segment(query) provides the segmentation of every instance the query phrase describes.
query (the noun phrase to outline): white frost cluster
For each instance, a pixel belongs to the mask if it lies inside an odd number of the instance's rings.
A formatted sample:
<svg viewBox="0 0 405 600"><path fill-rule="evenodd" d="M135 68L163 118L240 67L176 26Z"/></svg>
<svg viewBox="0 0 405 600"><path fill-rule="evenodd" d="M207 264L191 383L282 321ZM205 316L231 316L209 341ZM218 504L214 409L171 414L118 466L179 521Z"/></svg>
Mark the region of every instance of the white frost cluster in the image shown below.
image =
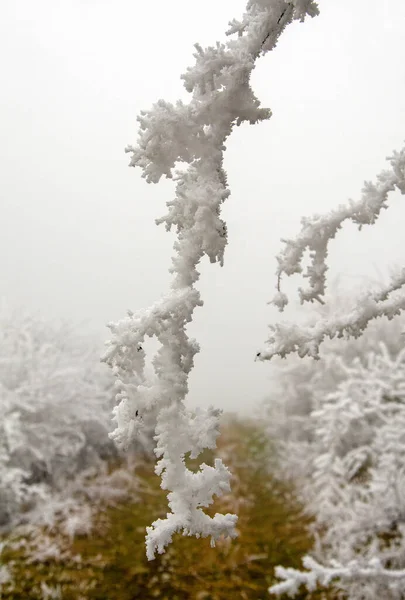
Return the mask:
<svg viewBox="0 0 405 600"><path fill-rule="evenodd" d="M127 446L134 437L142 432L143 422L151 410L157 410L156 451L158 458L157 473L162 475L162 488L169 490L169 505L171 510L166 519L159 519L148 529L146 540L148 559L154 558L156 551L163 552L175 531L183 531L185 535L210 536L214 542L220 534L234 537L237 517L233 515L209 517L201 509L212 502L212 497L229 489L229 472L219 459L212 468L202 464L199 472L194 474L185 466L185 455L189 452L196 457L205 447L214 448L218 430L218 410L195 414L186 409L183 403L188 390L188 376L199 348L197 343L188 337L186 329L196 307L202 305L199 292L193 287L199 276L197 265L205 254L213 262L222 264L227 238L226 225L220 217L221 205L229 195L223 163L224 145L234 126L246 121L255 123L270 117L270 111L261 107L250 86L250 76L257 58L274 48L281 33L289 22L318 14L314 0L250 0L241 21L231 21L228 35L237 35L226 43L206 48L196 45L195 62L182 77L186 89L192 96L188 105L180 101L174 104L160 100L149 110L143 111L139 117L140 131L137 145L126 148L132 154L130 165L140 167L147 182L158 182L162 176L176 179L175 198L167 203L168 213L156 222L165 224L167 230L174 226L177 232L171 271L173 278L169 293L152 306L110 326L112 335L104 360L111 366L117 378L117 405L114 416L117 426L112 436L120 446ZM145 372L144 339L154 336L161 344L152 362L156 376L149 378ZM187 169L175 170L180 163L187 164Z"/></svg>
<svg viewBox="0 0 405 600"><path fill-rule="evenodd" d="M375 184L370 182L365 183L360 200L343 205L327 214L302 219L302 229L295 239L283 240L286 248L278 255L277 292L272 301L282 312L288 303L288 296L281 291L281 280L283 275L289 276L302 273L309 283L307 289L299 289L300 303L317 301L323 304L326 287L327 259L329 242L333 240L345 221L352 221L361 229L364 224L375 224L382 210L388 208L388 193L398 190L405 195L405 147L388 158L391 168L380 173ZM354 309L348 312L334 315L333 318L318 320L315 325L302 326L286 323L277 324L270 327L271 333L266 348L256 356L260 360L269 360L276 355L284 356L295 351L300 357L308 355L319 359L319 346L327 338L350 336L359 337L372 319L382 316L391 319L405 308L405 268L394 276L390 283L378 292L368 292L359 298ZM303 259L308 250L310 258L310 263L303 274Z"/></svg>
<svg viewBox="0 0 405 600"><path fill-rule="evenodd" d="M337 581L343 582L347 585L355 584L356 588L362 587L367 589L374 588L372 595L366 594L358 597L363 599L388 598L380 594L382 585L396 595L391 597L402 599L405 580L405 569L386 569L376 557L364 565L355 560L346 565L342 565L333 560L331 567L325 567L310 556L304 556L303 565L307 571L301 571L291 568L285 568L280 566L276 568L276 576L285 581L270 587L271 593L277 595L286 594L291 598L295 597L303 586L310 592L315 591L318 586L327 587ZM374 587L375 583L380 589ZM354 600L355 596L349 596Z"/></svg>

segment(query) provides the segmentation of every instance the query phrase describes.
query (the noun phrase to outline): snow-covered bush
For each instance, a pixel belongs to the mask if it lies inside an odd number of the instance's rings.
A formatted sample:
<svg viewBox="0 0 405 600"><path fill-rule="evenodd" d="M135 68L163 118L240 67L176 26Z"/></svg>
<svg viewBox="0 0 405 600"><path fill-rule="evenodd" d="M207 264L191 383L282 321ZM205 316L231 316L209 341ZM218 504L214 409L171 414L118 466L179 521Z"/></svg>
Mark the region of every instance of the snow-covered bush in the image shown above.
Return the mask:
<svg viewBox="0 0 405 600"><path fill-rule="evenodd" d="M272 401L268 403L272 436L280 435L282 468L294 478L297 491L307 510L314 518L313 532L317 540L312 557L304 557L305 573L279 567L276 573L286 581L271 588L273 593L288 592L292 597L304 584L308 590L331 583L354 600L372 599L378 596L395 600L405 596L405 347L398 351L400 323L387 327L391 330L391 346L375 342L378 331L370 332L357 348L363 347L363 353L352 359L353 345L348 352L349 359L344 357L345 345L324 345L321 361L306 363L304 368L295 361L286 370L286 378L293 374L293 384L288 390L284 384L284 402L291 415L281 420L285 429L276 426L280 416L281 397L274 402L278 408L274 411ZM297 415L301 390L306 411ZM365 351L372 339L375 349ZM288 432L288 422L293 430Z"/></svg>
<svg viewBox="0 0 405 600"><path fill-rule="evenodd" d="M270 364L271 384L271 393L263 403L264 411L269 418L267 428L269 436L277 441L276 449L278 454L277 467L284 478L289 477L294 480L303 474L308 465L308 452L303 451L305 444L311 444L315 435L309 414L318 408L321 400L327 395L335 392L338 385L345 377L344 364L350 364L359 357L364 357L375 350L383 342L393 357L404 347L405 337L400 333L405 327L405 320L400 316L391 321L377 320L373 321L361 337L344 340L325 340L320 350L320 360L316 361L309 357L301 358L292 354L284 359L275 356ZM346 305L350 311L351 301L336 285L332 295L334 299L326 306L319 305L312 315L314 322L328 318L337 310ZM293 453L293 444L298 445Z"/></svg>
<svg viewBox="0 0 405 600"><path fill-rule="evenodd" d="M282 459L293 477L301 479L301 493L306 504L315 517L320 536L317 551L320 563L307 556L303 565L309 569L306 573L279 568L278 573L286 582L271 588L272 593L286 592L294 597L302 583L309 589L332 582L354 600L364 600L379 596L394 600L405 597L405 572L402 515L404 498L403 455L403 350L392 352L384 345L368 354L366 366L358 359L351 362L342 361L338 355L323 354L323 365L318 374L315 365L301 367L300 381L306 369L308 377L301 389L295 389L285 409L275 412L275 419L283 420L288 433L287 413L295 413L296 420L287 436ZM257 360L268 360L293 354L303 357L321 358L321 347L338 338L360 338L374 320L385 316L390 322L405 309L405 269L399 269L386 285L362 293L351 306L333 307L325 300L328 247L345 221L353 221L360 229L367 224L375 224L382 210L388 208L388 195L396 190L405 195L405 147L389 156L390 168L380 173L375 183L365 182L360 200L350 201L327 214L302 219L302 229L295 239L284 240L285 248L278 256L277 291L272 302L282 312L288 303L288 296L281 289L282 277L300 273L307 279L308 287L299 289L299 301L326 304L326 314L305 324L283 322L270 326L271 334L265 349L257 354ZM308 252L310 264L304 269L304 262ZM326 389L333 380L337 389ZM289 461L291 454L299 457Z"/></svg>
<svg viewBox="0 0 405 600"><path fill-rule="evenodd" d="M111 380L107 371L100 363L96 344L90 337L81 337L68 326L50 323L34 316L3 309L0 315L0 405L2 417L0 425L0 526L5 527L19 521L36 508L44 509L44 503L81 473L115 457L117 452L109 436L112 402Z"/></svg>
<svg viewBox="0 0 405 600"><path fill-rule="evenodd" d="M250 77L258 58L274 48L285 27L295 20L303 21L318 14L317 3L312 0L249 0L241 21L233 20L227 33L231 37L227 43L204 48L196 44L195 63L182 76L186 90L192 95L188 104L180 100L174 104L161 100L138 117L140 128L137 145L126 148L131 155L130 166L139 167L147 183L157 183L163 176L176 180L174 199L167 203L168 213L156 222L177 231L171 270L173 277L169 292L148 309L128 313L128 317L110 326L112 334L104 359L116 376L117 404L114 414L116 428L112 436L120 447L125 448L144 431L145 424L152 412L156 413L156 454L159 460L155 472L162 477L162 488L168 490L170 512L166 518L155 521L147 531L146 542L148 559L153 559L156 552L164 552L174 533L182 531L184 535L210 536L213 544L220 535L235 536L236 515L218 515L211 519L202 509L229 488L230 474L220 459L211 468L203 463L196 474L186 468L185 456L198 457L205 448L214 448L219 431L219 412L211 408L206 411L189 411L184 403L188 390L188 379L199 345L187 334L187 326L192 320L195 308L204 304L195 285L199 278L198 265L205 255L213 263L223 264L227 235L226 223L221 219L222 204L230 194L223 165L225 144L234 127L244 122L257 123L271 116L271 111L262 108L250 85ZM277 292L272 302L282 310L289 300L281 288L281 277L303 272L303 257L309 252L309 265L304 274L309 283L308 289L300 289L299 295L302 302L323 301L326 283L328 245L346 220L360 226L375 223L383 209L387 208L389 194L396 189L405 194L405 148L389 157L390 168L380 173L375 184L365 183L360 200L340 206L329 214L302 220L302 230L295 240L287 240L285 250L278 257ZM266 348L257 354L258 359L265 360L295 352L300 356L319 357L319 346L328 338L347 336L359 337L372 319L385 315L391 319L405 309L405 270L392 277L390 285L363 295L352 309L320 319L308 327L285 324L274 325ZM160 345L151 362L155 372L151 375L145 371L145 339L154 337ZM304 423L307 412L312 409L310 395L303 401L301 395L296 395L297 408L305 402L298 417ZM302 432L295 443L311 443L311 430Z"/></svg>

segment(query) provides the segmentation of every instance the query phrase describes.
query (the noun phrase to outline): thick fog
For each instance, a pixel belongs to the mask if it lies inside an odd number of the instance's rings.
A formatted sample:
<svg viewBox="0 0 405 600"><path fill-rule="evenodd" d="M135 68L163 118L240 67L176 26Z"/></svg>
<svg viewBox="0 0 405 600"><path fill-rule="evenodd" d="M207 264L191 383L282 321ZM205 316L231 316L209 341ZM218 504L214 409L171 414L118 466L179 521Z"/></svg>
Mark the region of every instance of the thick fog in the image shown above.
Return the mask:
<svg viewBox="0 0 405 600"><path fill-rule="evenodd" d="M11 307L23 306L49 317L77 322L107 339L106 322L124 317L126 310L146 307L167 290L173 236L154 224L174 192L170 181L148 186L138 170L129 169L125 146L137 140L137 115L160 97L170 101L187 97L179 76L191 62L194 42L206 45L222 39L229 19L242 15L244 0L151 2L92 0L3 0L0 27L0 50L2 58L2 89L0 97L1 162L0 195L2 222L0 241L1 295ZM254 73L253 86L263 105L272 108L273 116L267 123L239 128L229 139L225 165L232 194L223 210L230 236L223 269L204 261L199 288L205 301L189 331L202 343L191 380L190 405L212 404L229 409L247 408L270 392L271 384L269 365L254 363L254 356L267 337L267 325L280 317L267 303L274 291L275 256L281 247L280 239L297 233L301 216L328 210L359 195L364 179L371 179L386 166L385 158L405 139L404 1L327 0L320 2L321 15L309 22L289 26L275 51L263 58ZM403 260L403 201L397 194L377 225L360 232L348 226L333 245L330 261L331 275L340 275L343 286L351 290L387 276L389 266Z"/></svg>

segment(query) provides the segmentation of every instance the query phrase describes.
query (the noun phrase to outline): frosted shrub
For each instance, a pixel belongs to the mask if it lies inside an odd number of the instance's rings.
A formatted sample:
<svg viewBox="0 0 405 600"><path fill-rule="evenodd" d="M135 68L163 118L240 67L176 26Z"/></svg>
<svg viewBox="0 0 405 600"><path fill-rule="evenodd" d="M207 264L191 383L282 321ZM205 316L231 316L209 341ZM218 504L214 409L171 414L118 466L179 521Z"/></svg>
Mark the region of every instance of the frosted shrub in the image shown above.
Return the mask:
<svg viewBox="0 0 405 600"><path fill-rule="evenodd" d="M38 507L44 508L44 503L50 500L50 495L66 487L66 483L80 472L95 466L117 454L108 436L110 428L111 395L108 378L98 360L96 347L91 348L92 340L81 338L66 326L52 324L30 315L10 311L4 308L0 315L0 403L2 414L0 429L0 526L8 526L22 518L23 514Z"/></svg>
<svg viewBox="0 0 405 600"><path fill-rule="evenodd" d="M405 450L405 348L393 356L382 342L378 348L362 359L357 358L348 365L339 359L342 378L335 391L324 394L324 390L315 386L313 391L315 407L307 417L307 427L312 433L312 438L304 445L286 443L286 450L305 452L303 475L299 481L299 490L308 512L315 517L314 531L319 542L314 550L315 558L305 557L304 562L307 572L278 568L276 573L286 581L271 588L272 593L288 592L292 597L304 584L309 591L318 585L333 584L354 600L381 597L392 599L403 598L405 593L405 480L404 476Z"/></svg>

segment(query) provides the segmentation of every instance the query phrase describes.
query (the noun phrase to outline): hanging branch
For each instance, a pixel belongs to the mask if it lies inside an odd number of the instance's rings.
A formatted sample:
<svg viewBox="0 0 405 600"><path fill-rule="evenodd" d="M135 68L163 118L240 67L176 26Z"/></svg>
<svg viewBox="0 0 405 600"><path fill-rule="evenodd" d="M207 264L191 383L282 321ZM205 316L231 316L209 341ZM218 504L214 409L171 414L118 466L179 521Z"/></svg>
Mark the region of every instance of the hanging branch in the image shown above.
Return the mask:
<svg viewBox="0 0 405 600"><path fill-rule="evenodd" d="M174 226L178 230L171 270L173 278L168 294L147 310L137 312L110 326L112 334L104 359L116 375L117 403L114 413L116 428L111 437L123 448L142 430L142 416L153 410L158 410L156 434L157 473L162 477L161 488L169 490L168 498L171 511L165 519L158 519L147 530L146 542L148 559L153 559L156 551L163 552L175 532L183 531L185 535L210 536L213 544L220 535L235 536L236 516L216 514L212 519L202 509L213 503L213 497L229 490L230 473L218 458L212 468L203 463L195 474L185 466L185 454L196 458L204 448L214 448L219 431L219 411L211 409L194 413L186 409L184 402L188 389L188 377L199 347L196 341L189 338L186 331L187 324L191 322L195 308L203 303L194 285L200 277L196 267L205 254L212 263L219 262L222 266L227 237L226 225L220 217L221 205L229 195L223 161L226 140L235 126L247 121L253 124L270 117L271 111L261 107L250 86L249 80L257 58L274 48L281 33L295 19L303 21L306 15L316 16L317 4L311 0L250 0L242 20L231 22L228 35L237 34L237 38L204 49L196 44L195 63L182 77L186 90L193 95L188 105L179 100L175 105L160 99L149 111L143 111L139 117L140 131L137 145L126 148L131 155L130 165L140 167L147 182L157 183L162 176L176 179L175 199L167 203L168 213L156 222L164 224L168 231ZM161 345L152 361L156 377L149 378L145 372L145 354L143 343L146 337L155 337ZM181 172L175 170L177 163L187 163L187 169Z"/></svg>

